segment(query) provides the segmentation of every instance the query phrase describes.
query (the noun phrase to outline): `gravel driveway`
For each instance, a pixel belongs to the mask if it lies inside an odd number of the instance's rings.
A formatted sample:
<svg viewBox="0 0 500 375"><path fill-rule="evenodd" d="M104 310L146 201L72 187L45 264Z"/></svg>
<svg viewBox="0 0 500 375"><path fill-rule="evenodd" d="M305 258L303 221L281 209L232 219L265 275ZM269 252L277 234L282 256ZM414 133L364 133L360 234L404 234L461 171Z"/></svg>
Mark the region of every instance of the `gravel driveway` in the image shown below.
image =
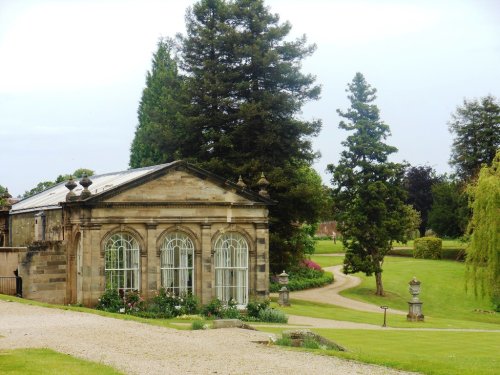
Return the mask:
<svg viewBox="0 0 500 375"><path fill-rule="evenodd" d="M309 353L286 350L280 347L263 345L255 342L269 339L267 333L238 329L228 329L197 331L180 331L130 321L126 321L89 314L26 305L13 302L0 301L0 349L27 348L44 347L85 359L110 365L128 374L301 374L385 374L410 374L381 367L368 365Z"/></svg>

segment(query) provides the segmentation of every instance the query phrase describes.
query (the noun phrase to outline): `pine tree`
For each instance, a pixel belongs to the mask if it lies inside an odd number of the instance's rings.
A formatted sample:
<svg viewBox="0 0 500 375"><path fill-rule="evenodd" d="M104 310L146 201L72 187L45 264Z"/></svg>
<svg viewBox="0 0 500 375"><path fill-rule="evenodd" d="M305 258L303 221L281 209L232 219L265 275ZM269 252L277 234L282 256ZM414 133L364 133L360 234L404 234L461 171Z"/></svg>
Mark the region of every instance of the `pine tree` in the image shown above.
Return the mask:
<svg viewBox="0 0 500 375"><path fill-rule="evenodd" d="M336 218L346 252L344 263L344 273L363 272L368 275L375 274L377 295L383 295L382 268L384 257L391 248L393 241L404 241L410 223L406 214L407 208L404 203L405 197L403 186L404 169L403 165L388 161L388 156L398 150L394 147L387 145L384 141L390 134L389 126L380 120L378 107L372 103L376 98L376 90L369 85L361 73L357 73L346 91L350 93L348 97L352 105L346 112L338 110L339 115L349 121L340 121L339 128L352 132L342 144L346 147L337 166L329 165L328 169L333 175L332 181L334 188L334 206Z"/></svg>
<svg viewBox="0 0 500 375"><path fill-rule="evenodd" d="M177 155L177 141L181 127L181 87L182 81L178 74L177 64L172 57L173 49L173 42L168 39L159 39L157 50L153 57L151 72L147 72L146 87L143 92L138 111L138 117L139 121L131 147L130 166L134 168L169 162L174 160Z"/></svg>
<svg viewBox="0 0 500 375"><path fill-rule="evenodd" d="M500 147L500 104L495 97L489 95L478 100L464 100L462 107L457 107L456 112L452 115L452 119L449 123L449 130L454 136L450 164L454 167L459 178L466 182L473 180L477 175L482 165L489 165Z"/></svg>
<svg viewBox="0 0 500 375"><path fill-rule="evenodd" d="M469 190L472 200L471 206L473 213L468 230L472 232L470 244L466 251L467 278L473 285L476 294L480 293L489 297L495 309L500 312L500 192L500 151L498 151L490 167L485 166L481 170L476 184L470 185Z"/></svg>

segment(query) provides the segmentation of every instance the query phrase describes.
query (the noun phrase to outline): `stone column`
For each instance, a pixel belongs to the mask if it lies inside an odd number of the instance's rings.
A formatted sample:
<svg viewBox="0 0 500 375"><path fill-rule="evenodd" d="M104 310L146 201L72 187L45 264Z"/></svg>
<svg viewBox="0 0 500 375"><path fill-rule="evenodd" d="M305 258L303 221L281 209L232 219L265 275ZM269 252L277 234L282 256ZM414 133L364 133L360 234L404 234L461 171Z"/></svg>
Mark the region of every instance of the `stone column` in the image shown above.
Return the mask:
<svg viewBox="0 0 500 375"><path fill-rule="evenodd" d="M256 226L256 255L257 259L256 272L256 292L257 298L265 298L269 297L269 240L268 225L265 223L258 223Z"/></svg>
<svg viewBox="0 0 500 375"><path fill-rule="evenodd" d="M103 294L105 287L104 276L103 278L104 270L104 259L101 255L102 252L101 247L101 237L100 233L101 225L95 224L91 224L89 234L90 247L83 248L84 253L87 252L91 253L91 262L90 273L91 277L90 296L90 304L95 305L99 297Z"/></svg>
<svg viewBox="0 0 500 375"><path fill-rule="evenodd" d="M141 288L144 294L147 299L152 298L159 287L157 280L158 280L158 256L157 256L159 249L157 249L157 224L152 223L148 223L146 227L147 227L147 235L146 242L147 250L146 248L147 254L146 259L140 259L145 261L147 267L140 267L147 270L143 274L142 280L143 282Z"/></svg>
<svg viewBox="0 0 500 375"><path fill-rule="evenodd" d="M89 225L80 225L81 230L82 252L82 270L81 274L82 280L82 286L81 291L77 291L77 300L81 301L82 304L86 306L90 306L91 302L91 287L92 279L91 281L92 271L92 259L91 248L92 244L91 237L91 231ZM78 293L81 293L81 298L78 298Z"/></svg>
<svg viewBox="0 0 500 375"><path fill-rule="evenodd" d="M205 304L209 303L214 296L213 284L214 276L212 270L213 269L211 235L211 225L206 223L201 224L201 290L201 303Z"/></svg>

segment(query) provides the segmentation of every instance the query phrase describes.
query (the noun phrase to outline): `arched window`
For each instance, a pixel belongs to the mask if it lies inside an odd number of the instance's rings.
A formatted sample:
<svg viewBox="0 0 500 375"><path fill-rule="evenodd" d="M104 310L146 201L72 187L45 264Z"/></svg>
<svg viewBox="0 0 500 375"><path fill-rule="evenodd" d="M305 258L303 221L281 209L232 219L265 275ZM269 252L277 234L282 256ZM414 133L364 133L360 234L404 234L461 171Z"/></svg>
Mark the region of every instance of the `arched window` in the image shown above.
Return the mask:
<svg viewBox="0 0 500 375"><path fill-rule="evenodd" d="M116 233L109 238L105 244L105 267L106 289L139 290L139 262L140 254L139 245L136 239L131 235L127 233Z"/></svg>
<svg viewBox="0 0 500 375"><path fill-rule="evenodd" d="M167 291L177 295L188 293L193 293L194 277L193 267L194 261L194 248L193 243L189 237L183 233L179 232L174 232L167 235L163 241L161 247L161 282L163 287Z"/></svg>
<svg viewBox="0 0 500 375"><path fill-rule="evenodd" d="M215 277L216 297L222 301L227 302L234 299L238 305L246 305L248 301L248 245L242 234L229 232L221 235L215 242Z"/></svg>

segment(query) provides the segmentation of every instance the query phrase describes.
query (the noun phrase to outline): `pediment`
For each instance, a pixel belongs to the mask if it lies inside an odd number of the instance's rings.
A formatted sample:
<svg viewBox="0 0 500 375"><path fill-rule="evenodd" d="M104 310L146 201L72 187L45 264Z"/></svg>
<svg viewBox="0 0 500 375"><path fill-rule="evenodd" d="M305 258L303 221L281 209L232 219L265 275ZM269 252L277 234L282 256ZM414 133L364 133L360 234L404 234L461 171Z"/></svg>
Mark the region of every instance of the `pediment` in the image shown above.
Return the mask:
<svg viewBox="0 0 500 375"><path fill-rule="evenodd" d="M229 186L221 186L207 178L203 178L187 170L180 170L172 169L167 171L162 175L142 183L136 184L103 199L102 202L116 203L137 202L197 202L218 203L222 202L229 203L250 204L254 202L238 193L237 190Z"/></svg>

